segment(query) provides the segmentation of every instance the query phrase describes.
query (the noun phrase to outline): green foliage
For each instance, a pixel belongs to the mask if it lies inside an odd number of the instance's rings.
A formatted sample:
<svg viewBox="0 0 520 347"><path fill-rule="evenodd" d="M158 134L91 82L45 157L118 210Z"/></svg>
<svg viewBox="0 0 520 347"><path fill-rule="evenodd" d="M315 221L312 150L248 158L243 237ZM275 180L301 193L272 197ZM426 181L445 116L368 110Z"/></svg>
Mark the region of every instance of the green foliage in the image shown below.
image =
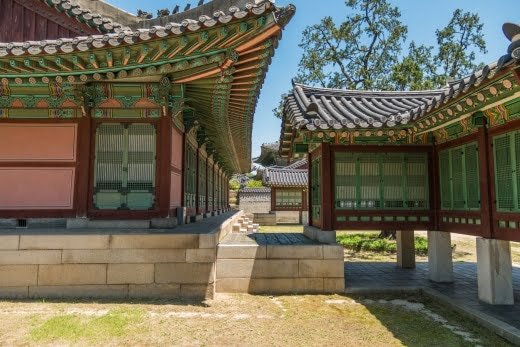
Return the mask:
<svg viewBox="0 0 520 347"><path fill-rule="evenodd" d="M457 78L470 73L480 66L475 63L476 57L476 51L483 53L487 53L483 32L483 25L480 21L478 14L467 12L458 9L455 10L449 23L445 28L436 31L439 52L435 58L435 62L441 66L441 72L439 76L442 84L448 78Z"/></svg>
<svg viewBox="0 0 520 347"><path fill-rule="evenodd" d="M383 238L379 238L378 234L368 233L357 233L355 234L341 234L337 235L337 242L347 249L357 252L365 251L366 252L389 253L397 253L397 245L395 240ZM427 239L423 237L417 236L415 239L415 247L417 255L426 255L428 246L427 243Z"/></svg>
<svg viewBox="0 0 520 347"><path fill-rule="evenodd" d="M246 185L247 188L259 188L263 187L263 185L262 181L258 180L249 180Z"/></svg>
<svg viewBox="0 0 520 347"><path fill-rule="evenodd" d="M483 26L478 15L457 9L446 27L436 30L438 47L427 46L411 41L407 54L401 55L401 47L406 42L407 28L400 20L401 15L399 9L391 6L387 0L346 0L349 14L342 23L336 24L331 17L324 17L320 23L307 27L304 31L300 46L305 52L300 60L298 80L303 83L329 88L338 88L375 90L379 89L422 90L441 87L449 80L459 78L480 67L475 62L477 52L486 53L486 45L482 33ZM281 117L283 110L283 103L273 110L276 117Z"/></svg>
<svg viewBox="0 0 520 347"><path fill-rule="evenodd" d="M330 88L367 89L379 89L390 86L388 67L397 63L402 45L406 39L407 29L399 19L401 15L397 7L393 7L385 0L346 0L349 14L343 23L336 25L331 17L326 17L318 24L308 27L304 31L300 46L305 52L299 64L299 73L298 78L302 83L315 84Z"/></svg>
<svg viewBox="0 0 520 347"><path fill-rule="evenodd" d="M231 190L238 191L240 188L240 183L235 179L231 179L229 182L229 189Z"/></svg>

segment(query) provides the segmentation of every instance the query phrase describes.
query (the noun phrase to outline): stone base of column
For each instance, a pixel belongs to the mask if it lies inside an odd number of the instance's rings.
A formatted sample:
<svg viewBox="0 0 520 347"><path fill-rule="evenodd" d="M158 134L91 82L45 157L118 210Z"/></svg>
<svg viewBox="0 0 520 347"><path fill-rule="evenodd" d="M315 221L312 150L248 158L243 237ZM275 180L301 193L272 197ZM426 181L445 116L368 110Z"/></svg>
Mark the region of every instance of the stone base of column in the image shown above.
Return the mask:
<svg viewBox="0 0 520 347"><path fill-rule="evenodd" d="M397 265L402 268L415 268L415 253L414 234L414 230L407 230L403 231L396 231L397 243Z"/></svg>
<svg viewBox="0 0 520 347"><path fill-rule="evenodd" d="M431 281L442 283L449 283L453 282L453 267L451 241L451 234L447 232L435 231L428 231L428 255L429 277Z"/></svg>
<svg viewBox="0 0 520 347"><path fill-rule="evenodd" d="M336 244L336 232L334 231L326 231L319 229L318 228L306 225L305 227L304 225L304 235L313 240L319 241L319 242L323 243L332 244Z"/></svg>
<svg viewBox="0 0 520 347"><path fill-rule="evenodd" d="M511 255L510 242L492 239L477 238L477 256L478 278L478 289L479 299L486 303L496 305L514 305L514 298L512 278L512 260Z"/></svg>

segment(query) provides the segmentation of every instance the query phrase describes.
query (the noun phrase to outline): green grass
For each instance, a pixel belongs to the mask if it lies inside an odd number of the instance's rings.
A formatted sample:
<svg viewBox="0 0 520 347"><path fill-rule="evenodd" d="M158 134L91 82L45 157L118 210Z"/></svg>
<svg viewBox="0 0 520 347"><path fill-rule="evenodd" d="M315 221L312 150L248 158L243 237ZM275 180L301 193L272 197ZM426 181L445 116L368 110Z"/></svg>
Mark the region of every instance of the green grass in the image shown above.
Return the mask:
<svg viewBox="0 0 520 347"><path fill-rule="evenodd" d="M346 234L337 234L337 242L342 245L347 249L357 252L361 252L392 253L392 254L397 252L397 245L395 240L380 238L374 233L366 233ZM415 236L415 244L416 254L421 255L427 255L427 238L420 236Z"/></svg>
<svg viewBox="0 0 520 347"><path fill-rule="evenodd" d="M97 341L112 337L120 337L126 334L129 327L142 321L143 313L139 310L114 310L105 315L97 317L80 317L76 315L60 315L50 318L39 324L30 331L30 339L36 342L65 341L74 342L84 339L90 341Z"/></svg>

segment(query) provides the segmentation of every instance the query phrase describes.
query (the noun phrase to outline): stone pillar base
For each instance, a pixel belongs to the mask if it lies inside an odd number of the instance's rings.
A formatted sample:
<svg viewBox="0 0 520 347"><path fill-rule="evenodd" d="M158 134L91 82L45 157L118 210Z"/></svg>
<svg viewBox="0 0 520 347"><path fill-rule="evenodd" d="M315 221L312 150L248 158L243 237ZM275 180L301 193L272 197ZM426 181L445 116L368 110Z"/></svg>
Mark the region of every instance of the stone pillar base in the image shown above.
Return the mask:
<svg viewBox="0 0 520 347"><path fill-rule="evenodd" d="M514 305L514 298L512 278L512 260L511 255L510 242L492 239L477 238L477 256L478 278L478 289L479 299L486 303L496 305Z"/></svg>
<svg viewBox="0 0 520 347"><path fill-rule="evenodd" d="M431 281L442 283L449 283L453 282L453 267L451 241L451 234L447 232L435 231L428 231L428 255L429 277Z"/></svg>
<svg viewBox="0 0 520 347"><path fill-rule="evenodd" d="M415 268L415 253L414 234L414 230L407 230L403 231L396 231L397 241L397 263L399 267L404 268Z"/></svg>
<svg viewBox="0 0 520 347"><path fill-rule="evenodd" d="M313 240L319 241L319 242L323 243L332 244L336 244L336 231L324 231L315 227L310 226L306 225L308 226L304 226L304 235Z"/></svg>

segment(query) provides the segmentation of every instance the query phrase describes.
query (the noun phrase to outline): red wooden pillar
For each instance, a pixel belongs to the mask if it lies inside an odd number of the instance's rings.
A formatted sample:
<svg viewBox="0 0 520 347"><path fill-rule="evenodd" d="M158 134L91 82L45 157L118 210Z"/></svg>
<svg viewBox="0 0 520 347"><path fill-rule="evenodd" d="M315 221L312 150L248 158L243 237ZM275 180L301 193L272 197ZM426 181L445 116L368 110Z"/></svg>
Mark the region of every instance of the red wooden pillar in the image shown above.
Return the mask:
<svg viewBox="0 0 520 347"><path fill-rule="evenodd" d="M276 211L276 187L271 187L271 211Z"/></svg>
<svg viewBox="0 0 520 347"><path fill-rule="evenodd" d="M428 173L430 178L429 185L431 193L430 196L430 204L434 213L433 216L434 220L431 222L434 231L439 231L440 227L440 211L441 207L440 196L440 173L439 164L438 149L435 144L431 153L430 154L429 164L429 169Z"/></svg>
<svg viewBox="0 0 520 347"><path fill-rule="evenodd" d="M159 186L160 188L157 192L157 200L161 218L162 217L168 217L170 208L171 174L171 157L172 145L171 147L172 139L172 118L168 115L164 115L159 122L158 127L158 131L160 154L157 165L159 172Z"/></svg>
<svg viewBox="0 0 520 347"><path fill-rule="evenodd" d="M490 164L493 160L492 147L489 141L488 131L486 126L481 126L478 130L477 138L478 144L479 167L480 187L480 200L481 222L482 237L489 238L493 237L495 227L492 221L492 197L491 192L492 178L494 178L494 165Z"/></svg>
<svg viewBox="0 0 520 347"><path fill-rule="evenodd" d="M90 189L89 188L91 184L90 180L91 146L91 142L92 120L90 116L90 110L87 108L87 116L81 118L78 122L78 127L77 174L75 191L76 217L87 217L89 202L91 198L89 193Z"/></svg>
<svg viewBox="0 0 520 347"><path fill-rule="evenodd" d="M321 176L321 183L322 205L321 211L322 217L322 224L321 229L327 231L333 230L334 225L333 216L333 206L332 201L333 197L332 192L333 186L332 173L334 172L332 160L331 159L332 151L331 147L329 143L322 143Z"/></svg>

